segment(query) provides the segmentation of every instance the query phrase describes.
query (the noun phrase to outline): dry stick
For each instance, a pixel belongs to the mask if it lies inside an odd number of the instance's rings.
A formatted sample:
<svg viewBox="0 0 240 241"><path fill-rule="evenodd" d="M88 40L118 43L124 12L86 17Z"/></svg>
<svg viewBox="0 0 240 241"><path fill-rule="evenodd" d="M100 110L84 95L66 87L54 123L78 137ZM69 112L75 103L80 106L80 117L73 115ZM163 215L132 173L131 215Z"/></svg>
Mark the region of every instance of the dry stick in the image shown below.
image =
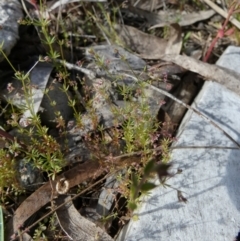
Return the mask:
<svg viewBox="0 0 240 241"><path fill-rule="evenodd" d="M48 12L50 12L56 8L57 8L62 5L68 4L70 3L79 2L79 0L60 0L56 2L50 7L49 6ZM105 2L108 0L84 0L84 2Z"/></svg>
<svg viewBox="0 0 240 241"><path fill-rule="evenodd" d="M93 11L95 15L95 16L94 16L93 14L92 17L95 21L95 23L101 32L102 32L103 36L107 42L109 46L110 44L111 46L111 43L105 32L104 32L102 28L99 24L100 23L97 23L101 21L97 21L96 17L94 17L96 16L98 16L98 15L95 10L94 6L92 6Z"/></svg>
<svg viewBox="0 0 240 241"><path fill-rule="evenodd" d="M67 62L62 60L54 59L53 62L56 62L61 64L64 65L67 69L71 70L75 70L87 75L90 79L92 79L96 78L96 73L88 69L81 67L78 66Z"/></svg>
<svg viewBox="0 0 240 241"><path fill-rule="evenodd" d="M21 2L23 9L28 17L29 17L30 20L34 20L33 19L30 14L29 11L28 11L25 3L24 0L21 0ZM26 1L29 3L37 9L37 8L36 4L29 0Z"/></svg>
<svg viewBox="0 0 240 241"><path fill-rule="evenodd" d="M228 17L228 13L221 8L213 2L210 0L202 0L207 4L214 10L223 17L226 18ZM236 20L232 15L229 20L229 21L239 29L240 29L240 22Z"/></svg>
<svg viewBox="0 0 240 241"><path fill-rule="evenodd" d="M235 150L240 150L240 147L234 147L218 146L173 146L169 147L170 150L177 149L220 149Z"/></svg>
<svg viewBox="0 0 240 241"><path fill-rule="evenodd" d="M238 147L233 147L215 146L173 146L169 147L170 150L177 149L211 149L225 149L234 150L238 150L240 149L239 145ZM136 151L138 152L133 152L125 154L119 155L120 156L111 157L111 160L114 161L120 161L121 159L128 158L135 156L139 156L144 153L142 152L144 151ZM150 149L149 150L146 154L149 154L150 152L157 151L161 150L162 148L163 147L160 146Z"/></svg>

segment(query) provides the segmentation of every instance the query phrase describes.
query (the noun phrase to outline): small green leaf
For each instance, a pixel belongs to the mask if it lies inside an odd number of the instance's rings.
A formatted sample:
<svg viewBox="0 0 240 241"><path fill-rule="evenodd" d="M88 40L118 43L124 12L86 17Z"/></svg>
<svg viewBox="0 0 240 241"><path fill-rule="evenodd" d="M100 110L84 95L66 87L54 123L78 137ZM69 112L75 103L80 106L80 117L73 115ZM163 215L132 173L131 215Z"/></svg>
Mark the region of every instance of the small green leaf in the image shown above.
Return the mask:
<svg viewBox="0 0 240 241"><path fill-rule="evenodd" d="M154 160L150 160L146 165L144 168L144 175L149 175L153 170L154 172L155 162Z"/></svg>
<svg viewBox="0 0 240 241"><path fill-rule="evenodd" d="M138 179L136 174L134 173L133 172L131 176L132 178L132 186L133 184L135 188L136 187L138 186Z"/></svg>
<svg viewBox="0 0 240 241"><path fill-rule="evenodd" d="M129 200L128 204L128 208L132 210L133 211L137 208L137 204L134 202L130 202Z"/></svg>
<svg viewBox="0 0 240 241"><path fill-rule="evenodd" d="M145 183L141 186L141 191L143 192L147 192L155 188L156 187L158 186L153 183L147 182Z"/></svg>
<svg viewBox="0 0 240 241"><path fill-rule="evenodd" d="M130 189L130 198L133 199L134 199L136 195L136 191L138 186L138 181L137 177L133 172L131 177L132 181Z"/></svg>

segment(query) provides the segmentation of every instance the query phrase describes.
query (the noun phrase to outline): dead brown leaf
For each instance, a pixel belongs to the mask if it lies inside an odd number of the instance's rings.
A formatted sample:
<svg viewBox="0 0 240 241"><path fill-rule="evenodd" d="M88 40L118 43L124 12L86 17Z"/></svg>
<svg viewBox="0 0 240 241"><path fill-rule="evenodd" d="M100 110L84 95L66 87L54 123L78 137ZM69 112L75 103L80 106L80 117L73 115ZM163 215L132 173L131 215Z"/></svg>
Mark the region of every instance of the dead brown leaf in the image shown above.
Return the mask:
<svg viewBox="0 0 240 241"><path fill-rule="evenodd" d="M196 59L191 58L191 57L179 55L166 55L160 59L174 63L184 68L193 72L197 73L202 76L207 80L211 80L216 82L224 86L228 89L237 94L240 95L240 87L239 74L236 72L232 70L215 65L206 63Z"/></svg>
<svg viewBox="0 0 240 241"><path fill-rule="evenodd" d="M177 23L181 26L188 26L195 23L196 22L200 21L205 20L211 17L215 14L215 10L209 10L190 13L184 13L173 11L167 10L169 11L160 11L157 13L155 13L131 6L128 6L128 11L129 11L135 14L145 17L151 26L150 30L158 27L162 27L170 24Z"/></svg>
<svg viewBox="0 0 240 241"><path fill-rule="evenodd" d="M120 39L128 46L134 51L140 54L140 57L147 59L157 59L161 58L164 54L179 54L182 46L182 41L180 25L176 24L171 25L171 30L168 39L162 39L158 37L145 33L133 27L129 26L124 26L116 25L115 29L119 35Z"/></svg>
<svg viewBox="0 0 240 241"><path fill-rule="evenodd" d="M113 239L102 229L95 224L84 217L79 213L70 200L70 196L60 196L54 203L58 206L64 203L66 204L58 210L56 212L58 221L61 227L65 233L71 240L80 241L87 241L85 240L93 241L97 240L106 241L113 241ZM68 201L67 203L65 202Z"/></svg>
<svg viewBox="0 0 240 241"><path fill-rule="evenodd" d="M205 20L211 17L215 14L215 11L211 10L205 10L207 11L202 11L191 13L184 13L186 14L168 11L162 11L157 14L159 19L164 19L165 23L159 21L157 24L157 18L154 20L152 20L153 24L154 22L156 23L151 25L154 25L150 27L150 30L155 28L162 27L166 25L166 23L170 24L171 23L177 23L181 26L188 26L200 21Z"/></svg>
<svg viewBox="0 0 240 241"><path fill-rule="evenodd" d="M62 177L58 177L55 181L52 181L47 183L37 190L24 201L18 208L15 213L13 218L13 222L14 230L16 230L18 226L22 225L29 217L37 211L43 206L50 202L53 197L57 195L56 188L56 183ZM101 171L99 170L99 166L100 166L98 162L92 161L93 162L88 162L81 164L70 170L64 173L64 177L68 180L70 188L89 179L99 175Z"/></svg>
<svg viewBox="0 0 240 241"><path fill-rule="evenodd" d="M164 4L164 2L161 0L153 0L151 1L147 0L144 0L140 1L132 1L132 5L133 5L139 8L140 9L151 11L153 11L153 10L161 8ZM166 5L166 2L168 2L167 0L165 3Z"/></svg>

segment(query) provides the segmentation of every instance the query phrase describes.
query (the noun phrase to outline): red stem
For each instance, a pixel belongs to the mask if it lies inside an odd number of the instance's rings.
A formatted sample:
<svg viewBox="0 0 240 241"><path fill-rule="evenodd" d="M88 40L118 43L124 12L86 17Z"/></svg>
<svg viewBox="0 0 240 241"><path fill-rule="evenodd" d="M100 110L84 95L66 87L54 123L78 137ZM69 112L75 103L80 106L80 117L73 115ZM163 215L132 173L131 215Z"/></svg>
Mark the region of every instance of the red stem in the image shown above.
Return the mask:
<svg viewBox="0 0 240 241"><path fill-rule="evenodd" d="M221 38L221 36L219 34L220 31L223 31L225 36L225 28L228 23L230 18L234 12L236 5L237 4L233 4L229 11L228 12L227 18L225 19L224 24L223 24L221 29L219 30L217 35L213 40L210 46L207 51L206 55L204 57L203 61L206 62L207 62L210 56L215 45L219 38Z"/></svg>

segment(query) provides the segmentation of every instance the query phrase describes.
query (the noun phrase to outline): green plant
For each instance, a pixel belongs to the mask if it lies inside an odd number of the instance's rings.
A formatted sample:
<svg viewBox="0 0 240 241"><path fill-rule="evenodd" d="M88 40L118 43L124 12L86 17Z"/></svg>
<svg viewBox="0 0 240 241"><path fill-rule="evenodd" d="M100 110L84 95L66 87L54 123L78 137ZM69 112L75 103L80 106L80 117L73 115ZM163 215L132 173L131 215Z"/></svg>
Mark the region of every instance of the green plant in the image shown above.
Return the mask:
<svg viewBox="0 0 240 241"><path fill-rule="evenodd" d="M0 152L0 174L0 193L4 193L4 188L7 187L13 186L15 187L19 186L17 184L15 166L15 160L9 152L10 151L1 149Z"/></svg>
<svg viewBox="0 0 240 241"><path fill-rule="evenodd" d="M133 163L129 167L122 166L126 171L124 175L118 177L121 182L120 187L123 196L125 196L128 202L128 207L132 212L136 209L140 195L148 192L158 185L149 180L153 173L158 173L160 179L167 176L169 153L168 147L171 141L168 139L159 140L158 135L159 124L156 119L153 119L150 107L144 92L146 83L140 81L131 87L123 83L121 75L113 75L108 67L107 60L103 59L93 51L92 53L98 68L103 69L110 78L114 79L113 83L116 87L118 93L122 98L124 102L123 107L117 107L113 105L109 99L109 94L104 87L98 91L105 99L116 119L116 125L111 128L105 128L98 125L95 111L91 97L94 90L86 88L84 80L80 78L85 94L83 100L85 109L90 113L95 130L85 136L86 145L96 153L96 161L103 162L103 159L114 154L110 152L109 144L112 143L117 147L121 154L129 154L135 152L140 152L138 163ZM10 101L11 112L12 118L8 120L8 128L17 128L19 133L27 137L27 142L24 146L16 142L12 142L7 149L0 150L0 158L2 167L0 170L0 186L1 190L10 185L17 184L15 177L15 166L17 157L25 158L26 162L30 162L41 171L48 174L48 177L54 180L59 172L61 172L66 164L64 158L65 153L58 141L49 134L49 130L46 126L42 125L39 115L34 111L34 105L32 89L29 77L29 73L24 73L16 70L0 48L0 51L12 67L15 72L15 76L22 84L23 95L22 97L25 101L25 105L17 109ZM42 16L41 13L45 8L41 2L39 12L39 19L32 19L31 16L27 19L21 21L21 23L36 26L43 45L47 53L47 57L39 57L39 61L51 62L55 65L56 79L63 85L59 90L66 94L68 100L68 104L73 110L75 119L78 127L82 129L82 116L78 102L81 98L78 94L78 84L71 80L70 74L64 63L65 59L64 47L65 41L58 39L50 33L49 29L51 22ZM66 125L65 121L59 112L55 112L56 127L64 133L66 129ZM47 238L44 234L46 228L46 224L40 223L38 228L34 231L34 239ZM88 12L88 15L97 23L102 32L102 35L106 34L111 41L115 42L116 35L107 35L106 29L97 20L93 13ZM29 128L22 127L19 123L21 116L27 109L32 115L26 119ZM51 86L45 90L45 95L49 98L51 106L55 107L56 103L51 98L49 94L51 90ZM113 29L113 24L107 13L100 7L108 25ZM114 173L113 166L110 161L109 164L104 163L100 168L105 168ZM124 56L120 56L129 68L132 75L138 79L138 75L131 69ZM160 145L162 148L161 154L154 154L154 145ZM73 99L68 93L69 89L76 94ZM119 143L120 139L126 147L122 149ZM157 164L158 157L163 162L162 166ZM115 217L115 213L109 216ZM166 170L159 175L160 171ZM63 62L59 63L60 58ZM157 137L153 140L153 136Z"/></svg>
<svg viewBox="0 0 240 241"><path fill-rule="evenodd" d="M33 241L34 240L38 241L36 240L46 241L48 240L44 233L44 231L48 228L44 225L46 224L40 223L39 223L38 227L35 229L33 237Z"/></svg>

